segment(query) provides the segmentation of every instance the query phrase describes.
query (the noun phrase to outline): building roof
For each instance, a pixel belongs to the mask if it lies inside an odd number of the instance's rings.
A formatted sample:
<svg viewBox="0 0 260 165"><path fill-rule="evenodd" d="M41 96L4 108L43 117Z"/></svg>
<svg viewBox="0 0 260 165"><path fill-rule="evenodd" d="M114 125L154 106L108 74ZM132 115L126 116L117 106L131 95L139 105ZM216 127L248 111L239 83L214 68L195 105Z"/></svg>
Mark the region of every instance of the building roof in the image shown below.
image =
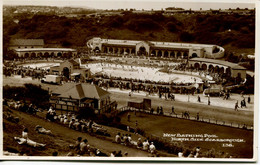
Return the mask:
<svg viewBox="0 0 260 165"><path fill-rule="evenodd" d="M54 94L58 94L58 97L66 98L79 99L87 98L96 99L101 99L110 95L110 93L104 90L97 86L92 84L82 83L78 84L72 83L67 83L59 87L53 91Z"/></svg>
<svg viewBox="0 0 260 165"><path fill-rule="evenodd" d="M208 63L217 64L223 65L229 67L233 69L244 70L245 70L247 69L235 63L232 63L227 61L219 60L204 58L192 58L188 60L191 61L195 61Z"/></svg>
<svg viewBox="0 0 260 165"><path fill-rule="evenodd" d="M198 47L203 48L207 47L211 48L217 45L206 44L202 44L186 43L180 43L170 42L152 41L143 41L131 40L127 40L109 39L101 39L101 43L105 44L114 45L129 45L134 46L139 43L141 42L145 42L149 44L150 46L154 46L159 47L157 46L164 47L175 47L180 48L178 47L185 48L189 48Z"/></svg>
<svg viewBox="0 0 260 165"><path fill-rule="evenodd" d="M79 65L79 63L72 59L68 60L68 62L72 63L74 65Z"/></svg>
<svg viewBox="0 0 260 165"><path fill-rule="evenodd" d="M44 40L42 39L14 39L10 41L10 46L33 46L31 45L38 46L44 46Z"/></svg>

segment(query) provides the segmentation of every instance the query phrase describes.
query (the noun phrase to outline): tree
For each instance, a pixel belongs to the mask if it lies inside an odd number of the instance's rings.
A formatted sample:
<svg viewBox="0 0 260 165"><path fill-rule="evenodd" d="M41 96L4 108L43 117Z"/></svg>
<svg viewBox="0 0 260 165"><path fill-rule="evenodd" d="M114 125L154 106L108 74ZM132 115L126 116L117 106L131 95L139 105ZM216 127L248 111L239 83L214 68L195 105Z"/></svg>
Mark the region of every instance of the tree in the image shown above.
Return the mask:
<svg viewBox="0 0 260 165"><path fill-rule="evenodd" d="M3 56L5 60L13 60L13 59L18 57L16 52L13 50L8 50L6 54L3 55L5 56Z"/></svg>
<svg viewBox="0 0 260 165"><path fill-rule="evenodd" d="M168 31L172 32L176 32L178 28L176 26L173 22L169 22L166 24Z"/></svg>
<svg viewBox="0 0 260 165"><path fill-rule="evenodd" d="M185 42L189 42L193 40L194 37L193 36L191 33L187 32L186 33L185 31L181 33L180 36L180 40Z"/></svg>

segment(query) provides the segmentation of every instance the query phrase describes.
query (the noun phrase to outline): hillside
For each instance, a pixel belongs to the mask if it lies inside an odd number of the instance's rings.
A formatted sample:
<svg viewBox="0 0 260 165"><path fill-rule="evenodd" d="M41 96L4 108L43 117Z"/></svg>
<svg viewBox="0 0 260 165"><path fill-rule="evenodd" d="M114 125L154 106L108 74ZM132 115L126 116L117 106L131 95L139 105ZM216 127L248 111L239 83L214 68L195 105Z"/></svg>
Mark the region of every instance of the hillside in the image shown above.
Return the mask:
<svg viewBox="0 0 260 165"><path fill-rule="evenodd" d="M8 45L10 38L43 38L46 45L59 45L62 47L74 47L85 46L87 40L93 37L97 37L117 39L142 40L164 41L177 42L189 42L196 43L215 44L235 50L238 48L246 51L246 53L254 53L255 41L255 16L249 15L240 15L236 14L228 15L219 15L207 14L209 15L193 14L187 15L183 14L179 14L171 16L166 16L161 13L149 14L140 14L129 12L122 12L121 14L115 15L88 16L68 18L64 16L60 17L56 15L47 14L43 15L35 15L31 16L24 14L20 14L13 17L4 16L3 21L4 44ZM19 21L19 23L15 23L14 20Z"/></svg>

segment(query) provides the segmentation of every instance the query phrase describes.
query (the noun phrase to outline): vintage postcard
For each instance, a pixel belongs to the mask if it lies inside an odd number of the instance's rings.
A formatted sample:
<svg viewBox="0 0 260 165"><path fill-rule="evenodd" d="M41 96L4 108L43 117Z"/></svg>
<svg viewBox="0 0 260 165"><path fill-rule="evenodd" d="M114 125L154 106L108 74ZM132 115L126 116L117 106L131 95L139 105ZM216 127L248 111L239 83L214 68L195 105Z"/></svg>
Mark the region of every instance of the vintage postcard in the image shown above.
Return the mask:
<svg viewBox="0 0 260 165"><path fill-rule="evenodd" d="M2 51L2 106L0 158L6 160L145 160L192 161L256 161L257 150L258 96L258 82L256 75L258 71L257 43L256 12L259 4L254 1L221 2L191 1L162 1L146 0L140 1L88 0L84 1L64 0L47 1L43 0L28 1L22 0L4 0L2 6Z"/></svg>

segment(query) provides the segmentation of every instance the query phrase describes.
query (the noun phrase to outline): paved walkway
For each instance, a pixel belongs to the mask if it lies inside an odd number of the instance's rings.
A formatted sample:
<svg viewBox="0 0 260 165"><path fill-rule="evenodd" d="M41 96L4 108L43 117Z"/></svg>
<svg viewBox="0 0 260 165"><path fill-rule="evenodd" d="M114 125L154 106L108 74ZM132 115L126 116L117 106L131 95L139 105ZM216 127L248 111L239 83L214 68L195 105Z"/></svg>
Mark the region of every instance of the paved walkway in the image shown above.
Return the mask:
<svg viewBox="0 0 260 165"><path fill-rule="evenodd" d="M240 103L242 99L243 99L241 95L237 94L231 94L230 98L227 100L223 100L223 97L210 97L210 104L214 106L228 108L234 109L235 104L238 100L239 103L239 107L240 107ZM203 96L203 94L187 95L181 94L175 94L175 99L176 101L187 102L206 105L208 104L208 97ZM26 83L33 83L40 84L45 87L45 84L41 84L39 80L35 79L33 81L31 77L29 77L21 78L21 76L15 75L15 76L7 78L3 77L4 80L3 85L7 85L21 86ZM247 102L248 95L244 95L245 99L246 99L247 107L245 108L238 108L238 110L247 111L254 111L254 95L250 95L251 101L250 105ZM139 93L137 92L133 92L132 95L147 97L158 98L158 94L155 94L148 96L146 92L140 91ZM109 88L108 91L111 92L117 92L122 93L129 94L130 90L121 90L117 88ZM201 100L200 104L197 100L198 96L199 95L201 99ZM57 86L48 86L51 88L55 88Z"/></svg>
<svg viewBox="0 0 260 165"><path fill-rule="evenodd" d="M235 105L235 104L238 100L239 104L239 107L240 107L240 103L243 98L241 95L237 94L231 94L230 98L227 100L223 100L223 97L210 97L210 105L221 107L234 109ZM203 95L203 94L188 95L178 94L173 94L175 95L175 99L176 101L189 102L199 104L208 105L208 97L204 96ZM237 108L241 111L241 110L248 111L254 111L254 95L250 95L251 100L250 104L247 103L248 95L244 95L244 96L246 100L247 106L246 108ZM139 93L137 92L133 92L132 95L137 95L141 96L148 97L158 98L158 94L155 94L148 96L146 92L140 91ZM121 90L117 88L109 88L108 91L111 92L116 92L125 93L129 94L130 90ZM200 104L197 100L199 95L201 99L201 100Z"/></svg>

